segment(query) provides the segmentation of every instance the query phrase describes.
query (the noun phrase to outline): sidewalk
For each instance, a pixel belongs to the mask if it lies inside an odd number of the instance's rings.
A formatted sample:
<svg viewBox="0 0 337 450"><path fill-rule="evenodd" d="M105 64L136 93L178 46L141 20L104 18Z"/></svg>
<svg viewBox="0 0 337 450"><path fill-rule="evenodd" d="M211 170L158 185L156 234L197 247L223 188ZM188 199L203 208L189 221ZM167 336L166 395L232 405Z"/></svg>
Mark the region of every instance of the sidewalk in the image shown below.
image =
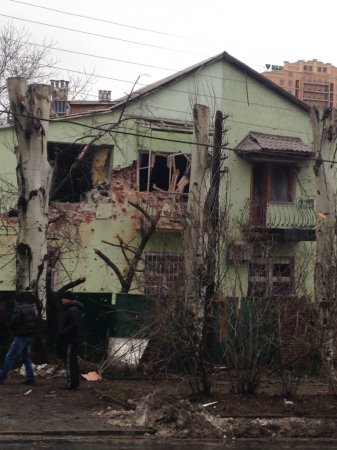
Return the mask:
<svg viewBox="0 0 337 450"><path fill-rule="evenodd" d="M83 381L79 390L73 391L67 391L59 388L64 385L64 379L59 377L50 379L37 377L37 385L27 386L20 384L25 378L13 373L10 378L0 387L1 400L0 405L0 441L17 438L24 439L39 439L43 437L78 436L102 436L129 437L142 436L146 434L153 434L154 430L149 428L124 428L112 427L102 416L98 416L99 411L107 408L107 404L102 395L108 388L108 382L92 383Z"/></svg>
<svg viewBox="0 0 337 450"><path fill-rule="evenodd" d="M311 438L337 438L337 398L329 394L328 386L323 383L308 383L302 387L300 395L291 401L278 396L279 387L276 383L268 381L264 384L263 389L257 396L244 396L231 393L227 383L219 383L214 388L214 394L208 398L189 399L186 382L164 380L153 383L148 380L103 380L99 382L83 381L79 390L69 391L59 389L65 383L64 377L38 377L36 386L26 386L19 383L25 379L15 373L0 388L0 443L19 441L23 442L61 440L66 441L103 439L106 443L109 439L126 438L140 438L173 439L228 440L244 438L258 439Z"/></svg>

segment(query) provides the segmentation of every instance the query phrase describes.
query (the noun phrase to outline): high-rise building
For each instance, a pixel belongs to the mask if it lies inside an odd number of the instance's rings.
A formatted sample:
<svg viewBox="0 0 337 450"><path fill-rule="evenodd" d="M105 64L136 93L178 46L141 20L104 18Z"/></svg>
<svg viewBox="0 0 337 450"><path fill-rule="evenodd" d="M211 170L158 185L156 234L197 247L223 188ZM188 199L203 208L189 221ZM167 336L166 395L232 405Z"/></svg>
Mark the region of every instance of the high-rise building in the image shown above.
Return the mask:
<svg viewBox="0 0 337 450"><path fill-rule="evenodd" d="M283 66L279 66L266 64L267 71L261 74L306 103L312 106L314 105L321 108L333 108L337 107L337 68L329 63L323 63L315 59L306 61L302 60L292 63L285 61Z"/></svg>

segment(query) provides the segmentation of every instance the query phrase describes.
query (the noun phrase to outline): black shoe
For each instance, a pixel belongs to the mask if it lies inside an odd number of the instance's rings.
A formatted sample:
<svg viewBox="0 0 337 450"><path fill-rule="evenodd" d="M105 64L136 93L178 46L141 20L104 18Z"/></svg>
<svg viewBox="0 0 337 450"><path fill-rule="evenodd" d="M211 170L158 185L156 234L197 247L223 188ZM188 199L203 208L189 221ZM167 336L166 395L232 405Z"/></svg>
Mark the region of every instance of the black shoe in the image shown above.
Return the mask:
<svg viewBox="0 0 337 450"><path fill-rule="evenodd" d="M34 385L36 384L35 379L28 379L24 381L19 384L28 385Z"/></svg>

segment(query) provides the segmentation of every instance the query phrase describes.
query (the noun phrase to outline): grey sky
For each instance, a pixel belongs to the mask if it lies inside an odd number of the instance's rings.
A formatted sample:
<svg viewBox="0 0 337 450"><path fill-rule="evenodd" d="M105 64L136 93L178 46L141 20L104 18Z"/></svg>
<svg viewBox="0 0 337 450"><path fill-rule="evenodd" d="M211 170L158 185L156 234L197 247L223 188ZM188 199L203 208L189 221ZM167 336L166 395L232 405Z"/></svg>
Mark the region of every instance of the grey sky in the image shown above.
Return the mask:
<svg viewBox="0 0 337 450"><path fill-rule="evenodd" d="M57 0L25 0L21 2L10 0L1 0L0 24L8 23L10 15L16 27L24 27L31 32L33 41L40 44L44 37L54 43L53 57L58 61L55 66L75 71L94 71L98 76L92 90L90 99L94 99L99 89L112 90L112 97L118 97L129 91L136 80L140 75L140 83L147 84L225 50L259 72L263 71L266 63L281 64L286 60L310 59L314 58L337 65L337 54L335 47L334 19L337 8L336 0L327 0L322 4L309 0L286 0L275 2L264 0L213 0L203 1L171 0L166 2L155 0ZM57 78L67 78L66 71L58 70ZM46 9L47 8L74 14L72 15ZM86 16L102 20L92 20L77 15ZM67 30L66 28L80 30L84 33ZM86 56L72 52L86 53ZM95 58L88 54L102 56ZM41 23L53 25L47 27Z"/></svg>

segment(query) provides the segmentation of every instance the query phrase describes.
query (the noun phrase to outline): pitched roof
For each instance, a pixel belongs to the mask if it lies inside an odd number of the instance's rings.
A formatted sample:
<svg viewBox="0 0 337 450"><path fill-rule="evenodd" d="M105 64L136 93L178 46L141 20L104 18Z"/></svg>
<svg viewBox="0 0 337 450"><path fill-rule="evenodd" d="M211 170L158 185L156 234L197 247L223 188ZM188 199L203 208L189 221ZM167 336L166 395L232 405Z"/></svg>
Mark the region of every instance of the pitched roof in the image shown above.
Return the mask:
<svg viewBox="0 0 337 450"><path fill-rule="evenodd" d="M283 156L291 155L296 156L309 156L313 155L314 151L311 147L303 143L303 142L300 138L296 137L273 135L251 131L236 147L235 149L238 154L263 154Z"/></svg>
<svg viewBox="0 0 337 450"><path fill-rule="evenodd" d="M167 85L196 72L206 66L219 61L226 61L275 92L298 106L305 111L309 111L310 108L307 104L291 94L250 67L232 56L228 53L224 51L224 52L200 62L174 74L144 87L134 92L130 95L126 95L116 100L116 104L110 109L112 110L118 108L126 102L130 102L147 95Z"/></svg>

